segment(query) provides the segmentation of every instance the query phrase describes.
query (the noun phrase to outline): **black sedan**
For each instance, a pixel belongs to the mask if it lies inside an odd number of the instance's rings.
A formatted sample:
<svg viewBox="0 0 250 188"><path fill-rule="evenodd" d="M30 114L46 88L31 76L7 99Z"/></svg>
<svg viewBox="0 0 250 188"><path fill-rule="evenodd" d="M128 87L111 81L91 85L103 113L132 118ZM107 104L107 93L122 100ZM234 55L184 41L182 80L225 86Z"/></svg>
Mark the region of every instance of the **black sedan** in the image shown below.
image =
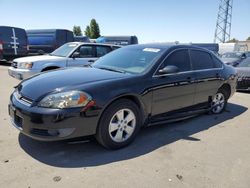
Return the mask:
<svg viewBox="0 0 250 188"><path fill-rule="evenodd" d="M237 90L241 90L250 91L250 57L246 59L239 64L236 68L236 69L238 73L238 79L237 86Z"/></svg>
<svg viewBox="0 0 250 188"><path fill-rule="evenodd" d="M9 112L13 125L24 134L36 139L47 141L60 140L90 135L94 135L101 144L107 148L116 149L123 147L132 142L141 127L171 122L207 112L220 113L225 109L229 97L233 95L236 89L236 72L234 68L224 64L211 52L201 48L188 45L175 45L150 44L146 45L133 45L119 49L99 59L92 67L72 68L53 71L35 76L20 83L10 97Z"/></svg>

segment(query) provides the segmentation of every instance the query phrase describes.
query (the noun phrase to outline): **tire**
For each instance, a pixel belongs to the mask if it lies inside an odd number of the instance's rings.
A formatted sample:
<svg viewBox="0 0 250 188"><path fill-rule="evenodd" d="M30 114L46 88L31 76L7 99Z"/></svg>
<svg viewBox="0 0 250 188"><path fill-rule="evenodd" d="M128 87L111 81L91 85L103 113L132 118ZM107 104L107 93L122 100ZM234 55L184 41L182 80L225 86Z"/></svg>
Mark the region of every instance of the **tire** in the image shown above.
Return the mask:
<svg viewBox="0 0 250 188"><path fill-rule="evenodd" d="M103 113L99 121L99 124L97 129L96 138L99 143L108 149L118 149L126 146L130 144L135 138L142 124L142 116L140 111L138 107L135 103L130 100L124 99L116 101L109 106Z"/></svg>
<svg viewBox="0 0 250 188"><path fill-rule="evenodd" d="M209 111L213 114L218 114L222 113L225 109L227 105L227 103L229 96L228 91L222 88L220 89L219 89L217 93L215 95L210 103L211 110Z"/></svg>

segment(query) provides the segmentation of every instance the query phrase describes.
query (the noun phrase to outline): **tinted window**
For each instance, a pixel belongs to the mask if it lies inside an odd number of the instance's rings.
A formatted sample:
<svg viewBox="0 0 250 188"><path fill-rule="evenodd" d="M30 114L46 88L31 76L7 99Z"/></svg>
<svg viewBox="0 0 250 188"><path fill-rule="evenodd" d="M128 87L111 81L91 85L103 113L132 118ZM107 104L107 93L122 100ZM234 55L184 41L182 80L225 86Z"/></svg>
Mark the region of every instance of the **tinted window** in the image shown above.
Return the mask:
<svg viewBox="0 0 250 188"><path fill-rule="evenodd" d="M79 50L80 56L80 58L89 58L94 57L93 54L93 46L81 46Z"/></svg>
<svg viewBox="0 0 250 188"><path fill-rule="evenodd" d="M222 68L222 63L218 58L214 57L213 56L214 67L217 68Z"/></svg>
<svg viewBox="0 0 250 188"><path fill-rule="evenodd" d="M193 69L196 70L209 69L214 68L214 65L210 54L206 52L197 50L191 50L190 53L193 66Z"/></svg>
<svg viewBox="0 0 250 188"><path fill-rule="evenodd" d="M97 57L99 57L103 56L111 51L111 48L106 46L96 46L96 49Z"/></svg>
<svg viewBox="0 0 250 188"><path fill-rule="evenodd" d="M168 57L164 62L164 67L169 65L173 65L179 68L179 71L182 72L191 70L191 67L189 57L188 50L179 50L172 53L172 54L168 56ZM161 68L163 68L162 66Z"/></svg>

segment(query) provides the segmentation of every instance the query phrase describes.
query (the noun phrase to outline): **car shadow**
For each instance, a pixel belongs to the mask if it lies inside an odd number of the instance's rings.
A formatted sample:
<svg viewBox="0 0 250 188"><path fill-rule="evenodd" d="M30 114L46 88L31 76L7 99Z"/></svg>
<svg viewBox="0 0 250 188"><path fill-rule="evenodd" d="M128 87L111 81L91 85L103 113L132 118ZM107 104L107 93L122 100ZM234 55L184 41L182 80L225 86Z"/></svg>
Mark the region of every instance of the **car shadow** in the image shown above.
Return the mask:
<svg viewBox="0 0 250 188"><path fill-rule="evenodd" d="M11 62L5 61L0 61L0 65L3 66L11 66Z"/></svg>
<svg viewBox="0 0 250 188"><path fill-rule="evenodd" d="M163 125L148 127L142 129L133 143L127 147L113 151L107 150L98 144L94 139L87 143L75 144L63 141L57 142L42 142L34 140L22 134L19 134L19 143L22 149L33 158L48 165L65 168L75 168L97 166L130 159L138 157L151 152L181 139L197 142L201 140L192 136L192 135L208 129L214 126L218 126L219 128L223 128L223 126L219 124L234 118L245 112L247 108L240 105L229 103L225 113L217 115L206 115L206 114L180 122Z"/></svg>

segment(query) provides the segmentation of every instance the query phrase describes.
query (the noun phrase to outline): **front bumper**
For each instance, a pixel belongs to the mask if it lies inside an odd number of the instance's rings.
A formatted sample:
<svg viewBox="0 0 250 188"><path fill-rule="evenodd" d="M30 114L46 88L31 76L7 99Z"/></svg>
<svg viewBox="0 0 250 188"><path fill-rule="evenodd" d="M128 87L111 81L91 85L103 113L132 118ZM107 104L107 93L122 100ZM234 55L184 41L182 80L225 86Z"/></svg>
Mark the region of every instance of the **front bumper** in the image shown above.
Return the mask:
<svg viewBox="0 0 250 188"><path fill-rule="evenodd" d="M91 111L90 113L86 112L82 112L80 108L70 109L53 109L43 108L35 106L30 105L24 101L22 101L15 96L12 94L9 106L9 113L11 122L19 131L28 136L36 140L49 141L63 140L68 139L86 136L95 135L98 122L98 113Z"/></svg>
<svg viewBox="0 0 250 188"><path fill-rule="evenodd" d="M9 75L17 79L22 80L26 79L40 72L41 71L37 71L28 69L20 69L12 67L9 67L8 71Z"/></svg>

